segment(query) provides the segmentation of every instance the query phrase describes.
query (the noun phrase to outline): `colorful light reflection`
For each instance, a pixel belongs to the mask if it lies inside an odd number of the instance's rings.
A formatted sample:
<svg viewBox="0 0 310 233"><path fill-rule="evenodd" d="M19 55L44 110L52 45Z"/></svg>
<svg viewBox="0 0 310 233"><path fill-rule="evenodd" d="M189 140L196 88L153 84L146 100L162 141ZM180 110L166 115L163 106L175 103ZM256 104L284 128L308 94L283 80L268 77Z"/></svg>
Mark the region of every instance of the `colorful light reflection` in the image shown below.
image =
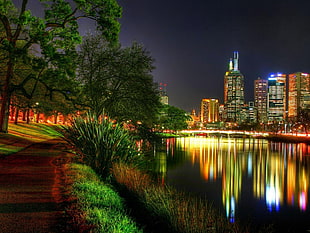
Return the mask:
<svg viewBox="0 0 310 233"><path fill-rule="evenodd" d="M199 164L201 178L208 182L213 182L220 181L222 186L222 203L229 221L234 222L236 212L243 187L244 179L250 179L253 184L253 197L264 201L269 211L280 211L281 205L286 205L297 208L305 212L308 208L308 198L310 178L310 168L309 150L305 150L305 145L298 144L275 143L260 139L246 138L241 139L231 138L221 138L189 137L187 138L179 138L168 141L166 151L167 157L161 155L157 161L160 166L159 172L165 174L167 164L165 162L168 156L176 158L175 151L181 151L184 159L188 159L194 164Z"/></svg>
<svg viewBox="0 0 310 233"><path fill-rule="evenodd" d="M278 190L274 187L267 186L266 189L266 201L267 207L270 212L274 209L278 212L280 208L280 196Z"/></svg>

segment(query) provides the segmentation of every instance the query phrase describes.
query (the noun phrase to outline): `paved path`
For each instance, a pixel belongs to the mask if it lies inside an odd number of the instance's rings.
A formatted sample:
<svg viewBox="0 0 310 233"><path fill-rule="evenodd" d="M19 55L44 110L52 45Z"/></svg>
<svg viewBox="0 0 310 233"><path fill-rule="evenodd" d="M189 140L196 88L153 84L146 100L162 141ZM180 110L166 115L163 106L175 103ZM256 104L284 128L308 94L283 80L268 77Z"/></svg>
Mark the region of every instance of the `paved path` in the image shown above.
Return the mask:
<svg viewBox="0 0 310 233"><path fill-rule="evenodd" d="M66 145L60 140L55 139L35 144L19 152L0 159L0 233L38 233L69 232L69 227L66 226L63 208L61 204L63 199L62 193L65 187L65 183L63 179L62 170L64 164L70 160L63 151Z"/></svg>

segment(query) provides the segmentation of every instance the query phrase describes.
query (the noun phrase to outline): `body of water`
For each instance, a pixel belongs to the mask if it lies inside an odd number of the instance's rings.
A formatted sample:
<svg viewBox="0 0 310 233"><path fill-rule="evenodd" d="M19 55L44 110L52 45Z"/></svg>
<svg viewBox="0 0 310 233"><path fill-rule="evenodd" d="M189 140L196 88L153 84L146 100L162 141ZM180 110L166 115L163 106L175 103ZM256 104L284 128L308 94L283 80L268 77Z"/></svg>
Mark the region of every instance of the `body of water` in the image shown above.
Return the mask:
<svg viewBox="0 0 310 233"><path fill-rule="evenodd" d="M231 222L240 221L255 227L272 224L276 232L310 232L310 207L309 203L310 161L310 146L300 143L300 144L272 142L263 139L243 138L223 138L188 137L184 138L177 138L165 139L162 145L155 147L155 170L161 182L171 185L183 191L194 193L207 199L213 203L214 207L222 211Z"/></svg>

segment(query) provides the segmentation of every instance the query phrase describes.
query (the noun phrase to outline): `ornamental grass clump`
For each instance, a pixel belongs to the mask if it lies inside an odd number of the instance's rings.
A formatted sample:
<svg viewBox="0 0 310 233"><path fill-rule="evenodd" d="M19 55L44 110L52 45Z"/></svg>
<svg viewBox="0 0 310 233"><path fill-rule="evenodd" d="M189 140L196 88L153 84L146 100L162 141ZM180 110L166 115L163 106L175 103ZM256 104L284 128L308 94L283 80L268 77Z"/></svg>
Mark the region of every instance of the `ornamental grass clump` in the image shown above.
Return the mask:
<svg viewBox="0 0 310 233"><path fill-rule="evenodd" d="M122 125L114 122L107 118L97 117L89 112L85 117L78 117L72 120L72 125L65 129L64 137L77 148L78 152L83 162L93 168L99 175L107 175L113 163L118 162L130 163L139 159L140 155L136 147L136 144L127 130L124 129Z"/></svg>

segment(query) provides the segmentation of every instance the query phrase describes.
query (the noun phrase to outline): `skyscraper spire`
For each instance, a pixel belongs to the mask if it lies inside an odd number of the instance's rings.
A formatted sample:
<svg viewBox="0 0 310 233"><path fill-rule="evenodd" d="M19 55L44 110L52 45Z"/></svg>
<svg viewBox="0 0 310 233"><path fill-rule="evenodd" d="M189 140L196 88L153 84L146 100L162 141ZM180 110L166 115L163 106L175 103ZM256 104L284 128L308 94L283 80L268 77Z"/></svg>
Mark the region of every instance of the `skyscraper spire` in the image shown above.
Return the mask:
<svg viewBox="0 0 310 233"><path fill-rule="evenodd" d="M239 70L238 63L239 55L237 51L235 51L234 54L234 71L238 71Z"/></svg>
<svg viewBox="0 0 310 233"><path fill-rule="evenodd" d="M238 64L239 56L238 52L233 52L233 58L230 58L229 67L229 71L226 72L224 78L224 120L228 122L232 122L239 123L243 121L242 109L244 106L244 77L239 70Z"/></svg>

